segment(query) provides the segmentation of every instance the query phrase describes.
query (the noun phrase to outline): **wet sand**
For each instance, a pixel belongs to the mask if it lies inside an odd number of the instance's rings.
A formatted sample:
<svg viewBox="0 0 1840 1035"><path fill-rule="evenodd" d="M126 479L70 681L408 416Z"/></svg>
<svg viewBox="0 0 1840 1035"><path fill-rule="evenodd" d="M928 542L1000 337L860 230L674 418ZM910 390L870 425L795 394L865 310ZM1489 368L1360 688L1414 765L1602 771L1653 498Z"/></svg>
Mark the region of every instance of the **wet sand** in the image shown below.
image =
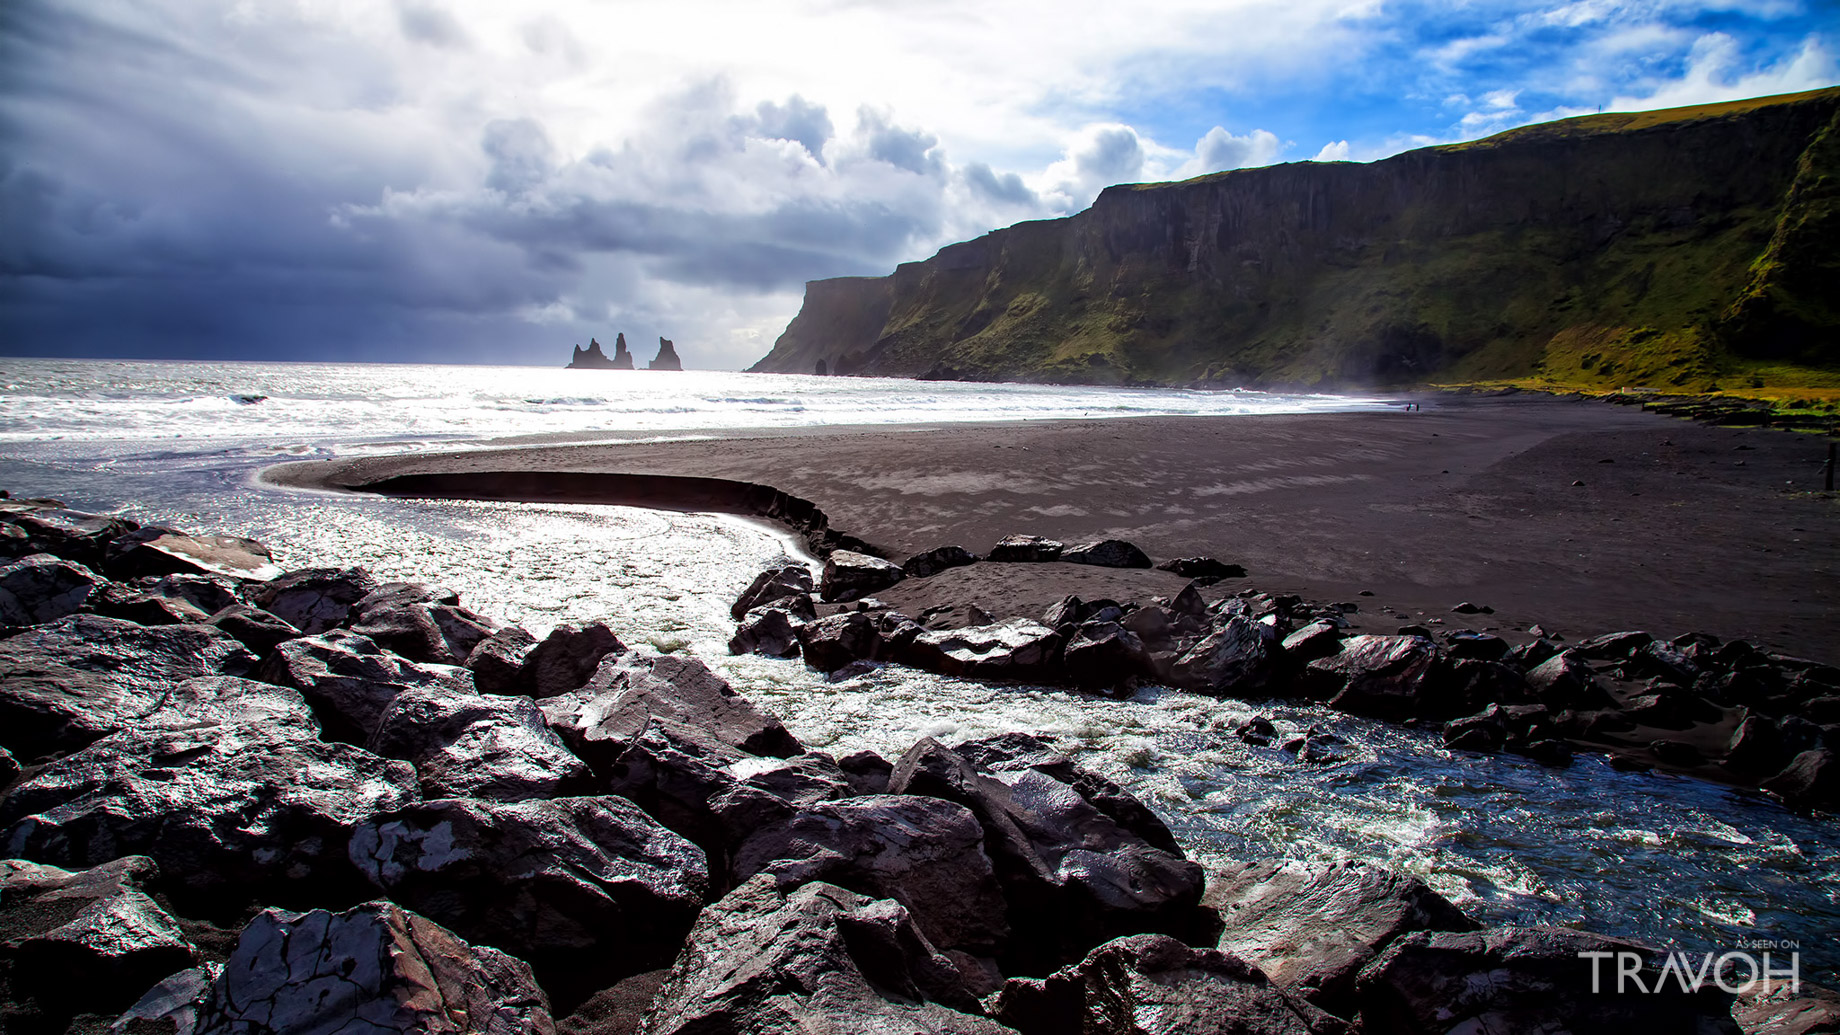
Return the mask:
<svg viewBox="0 0 1840 1035"><path fill-rule="evenodd" d="M1534 623L1571 638L1636 627L1667 637L1697 630L1828 661L1835 657L1833 621L1840 613L1840 500L1818 491L1827 440L1779 431L1715 428L1594 402L1527 396L1496 398L1438 396L1417 412L1131 419L742 433L718 440L481 449L289 464L264 472L272 484L353 491L404 475L441 474L479 498L580 498L529 492L533 473L597 472L723 479L771 487L821 507L832 529L862 538L895 559L947 543L984 553L1003 534L1032 533L1070 541L1106 537L1129 539L1158 560L1203 554L1246 566L1249 578L1222 583L1215 592L1249 588L1359 604L1358 628L1377 632L1428 619L1517 636ZM1176 591L1184 581L1161 572L1117 572L1074 565L978 565L898 586L878 596L910 612L935 604L978 604L995 614L1036 614L1065 593L1126 599ZM648 492L619 492L603 503L684 505ZM1465 600L1493 607L1493 615L1455 616L1450 608Z"/></svg>

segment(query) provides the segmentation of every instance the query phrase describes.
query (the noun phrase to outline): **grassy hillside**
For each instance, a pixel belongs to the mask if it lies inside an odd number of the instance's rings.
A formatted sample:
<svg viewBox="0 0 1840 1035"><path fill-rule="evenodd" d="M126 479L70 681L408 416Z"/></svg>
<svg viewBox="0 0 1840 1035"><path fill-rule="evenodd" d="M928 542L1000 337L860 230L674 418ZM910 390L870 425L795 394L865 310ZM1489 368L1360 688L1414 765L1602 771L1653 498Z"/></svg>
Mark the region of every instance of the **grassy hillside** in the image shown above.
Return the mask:
<svg viewBox="0 0 1840 1035"><path fill-rule="evenodd" d="M1418 150L1372 164L1300 163L1215 174L1179 183L1114 186L1076 217L1018 224L898 268L890 277L812 283L802 313L755 369L807 372L822 358L833 372L1111 383L1148 382L1311 386L1511 380L1604 390L1641 384L1673 392L1789 385L1825 393L1840 365L1840 179L1840 88L1796 95L1656 112L1605 114L1516 129L1481 141Z"/></svg>

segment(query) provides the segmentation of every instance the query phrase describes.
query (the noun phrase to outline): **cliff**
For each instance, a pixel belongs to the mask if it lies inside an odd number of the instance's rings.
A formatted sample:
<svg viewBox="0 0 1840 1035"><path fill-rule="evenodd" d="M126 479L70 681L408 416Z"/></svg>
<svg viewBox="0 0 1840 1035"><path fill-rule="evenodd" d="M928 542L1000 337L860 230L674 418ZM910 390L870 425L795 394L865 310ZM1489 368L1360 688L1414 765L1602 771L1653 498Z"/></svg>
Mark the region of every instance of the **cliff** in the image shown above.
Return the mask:
<svg viewBox="0 0 1840 1035"><path fill-rule="evenodd" d="M1369 164L1305 162L1216 174L1178 183L1114 186L1074 217L1017 224L898 267L891 276L808 283L804 307L754 370L811 374L821 360L832 373L1084 382L1191 382L1328 385L1525 376L1544 372L1608 384L1705 387L1737 362L1840 367L1840 197L1840 88L1794 95L1655 112L1590 116L1516 129L1481 141L1421 149Z"/></svg>

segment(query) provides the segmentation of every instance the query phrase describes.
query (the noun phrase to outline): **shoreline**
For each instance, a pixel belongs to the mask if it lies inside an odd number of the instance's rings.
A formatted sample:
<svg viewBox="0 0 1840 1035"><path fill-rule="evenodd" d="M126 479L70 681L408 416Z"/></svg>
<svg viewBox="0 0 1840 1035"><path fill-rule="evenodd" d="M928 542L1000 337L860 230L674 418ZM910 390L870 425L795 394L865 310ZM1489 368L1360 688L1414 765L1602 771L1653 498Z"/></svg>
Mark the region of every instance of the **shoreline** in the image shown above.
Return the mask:
<svg viewBox="0 0 1840 1035"><path fill-rule="evenodd" d="M1579 399L1441 396L1427 411L1167 417L752 430L731 436L609 444L540 444L293 462L264 468L259 481L272 487L414 495L382 482L435 476L441 497L534 498L559 476L573 483L560 498L576 502L722 511L789 524L815 546L804 504L824 521L818 531L859 540L894 559L951 543L982 553L1007 533L1130 540L1158 559L1206 554L1246 566L1250 578L1221 584L1359 604L1351 619L1361 631L1391 633L1398 625L1444 617L1463 600L1494 607L1481 629L1511 637L1536 624L1573 638L1636 627L1667 636L1703 631L1797 654L1826 653L1832 616L1840 612L1840 507L1818 490L1819 445L1804 436L1708 426ZM1172 594L1182 583L1172 575L1055 565L977 565L898 587L881 598L917 611L948 596L975 595L986 610L1031 614L1071 591L1091 597L1109 576Z"/></svg>

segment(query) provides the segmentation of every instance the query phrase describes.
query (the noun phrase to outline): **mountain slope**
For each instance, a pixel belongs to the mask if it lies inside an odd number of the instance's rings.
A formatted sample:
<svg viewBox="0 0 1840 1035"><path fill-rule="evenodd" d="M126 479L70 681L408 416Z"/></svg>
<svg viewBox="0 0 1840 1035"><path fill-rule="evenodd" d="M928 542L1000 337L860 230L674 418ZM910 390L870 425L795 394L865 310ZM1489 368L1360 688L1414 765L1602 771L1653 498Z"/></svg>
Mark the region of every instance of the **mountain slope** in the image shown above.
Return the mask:
<svg viewBox="0 0 1840 1035"><path fill-rule="evenodd" d="M1700 387L1745 359L1840 368L1840 87L1803 94L1664 111L1590 116L1513 130L1484 140L1418 150L1369 164L1305 162L1216 174L1178 183L1115 186L1074 217L1017 224L899 267L890 277L812 281L801 311L754 370L810 373L820 359L834 373L1090 382L1192 382L1326 385L1517 377L1546 372L1614 384Z"/></svg>

